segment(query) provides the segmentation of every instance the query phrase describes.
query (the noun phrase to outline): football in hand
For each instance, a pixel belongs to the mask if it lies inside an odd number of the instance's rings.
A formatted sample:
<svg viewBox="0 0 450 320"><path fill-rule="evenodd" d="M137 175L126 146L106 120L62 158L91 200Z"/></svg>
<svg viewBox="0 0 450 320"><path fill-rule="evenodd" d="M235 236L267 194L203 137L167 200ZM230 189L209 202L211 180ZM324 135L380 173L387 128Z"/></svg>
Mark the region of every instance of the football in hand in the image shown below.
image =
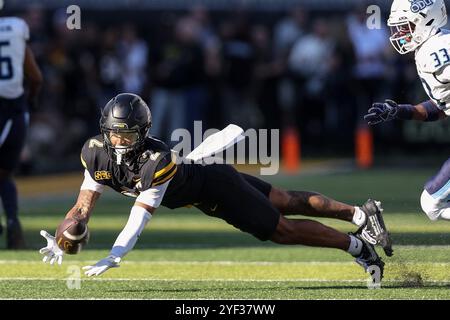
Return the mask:
<svg viewBox="0 0 450 320"><path fill-rule="evenodd" d="M89 231L86 223L72 218L67 218L61 222L56 231L56 235L55 235L57 246L67 254L77 254L81 250L83 246L87 244L89 237Z"/></svg>

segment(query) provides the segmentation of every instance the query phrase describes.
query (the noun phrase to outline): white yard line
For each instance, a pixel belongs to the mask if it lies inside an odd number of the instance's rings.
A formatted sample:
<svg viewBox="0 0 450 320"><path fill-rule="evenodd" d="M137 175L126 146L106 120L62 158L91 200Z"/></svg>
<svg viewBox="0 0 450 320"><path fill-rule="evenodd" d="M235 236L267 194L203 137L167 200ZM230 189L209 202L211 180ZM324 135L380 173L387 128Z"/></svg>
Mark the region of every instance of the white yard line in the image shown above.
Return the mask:
<svg viewBox="0 0 450 320"><path fill-rule="evenodd" d="M207 282L211 281L216 282L281 282L296 282L298 281L311 282L365 282L368 280L353 280L349 279L339 280L330 280L310 278L300 279L232 279L222 278L200 279L182 279L170 278L172 279L164 278L98 278L83 278L79 280L84 281L119 281L133 281L137 282L142 281L156 281L169 282L180 281L203 282ZM14 277L8 278L4 277L0 277L0 281L66 281L70 278L40 277Z"/></svg>
<svg viewBox="0 0 450 320"><path fill-rule="evenodd" d="M311 266L354 265L356 264L351 261L296 261L290 262L282 261L278 262L268 261L227 261L229 260L221 261L176 261L166 260L150 261L130 260L126 260L121 263L124 265L201 265L236 266L242 265L259 266L273 266L286 265ZM62 267L77 264L85 265L91 263L96 263L98 260L78 260L64 261L62 266L45 264L40 260L0 260L0 264L6 265L11 264L17 265L24 264L41 264L42 266L57 267ZM391 264L397 264L401 263L407 265L421 265L444 266L450 265L450 262L412 262L408 261L404 262L396 261L391 262Z"/></svg>
<svg viewBox="0 0 450 320"><path fill-rule="evenodd" d="M288 279L233 279L223 278L201 279L184 279L150 278L83 278L79 280L82 281L117 282L129 281L138 282L150 281L173 282L320 282L325 283L330 282L337 283L341 282L348 283L366 283L368 279L330 279L310 278ZM73 281L73 279L67 278L43 277L16 277L6 278L0 277L0 281L65 281L69 280ZM446 284L450 283L450 280L427 280L423 283L433 283ZM403 280L387 279L382 282L385 283L389 283L406 282Z"/></svg>
<svg viewBox="0 0 450 320"><path fill-rule="evenodd" d="M149 264L154 265L187 265L185 264L194 265L262 265L260 266L271 265L353 265L355 262L323 261L292 262L288 262L254 261L217 261L175 261L167 260L149 261L131 260L127 260L122 262L122 264L139 265L145 265ZM0 264L40 264L44 265L41 260L0 260ZM63 264L69 265L76 264L81 264L96 263L98 260L72 260L63 262Z"/></svg>

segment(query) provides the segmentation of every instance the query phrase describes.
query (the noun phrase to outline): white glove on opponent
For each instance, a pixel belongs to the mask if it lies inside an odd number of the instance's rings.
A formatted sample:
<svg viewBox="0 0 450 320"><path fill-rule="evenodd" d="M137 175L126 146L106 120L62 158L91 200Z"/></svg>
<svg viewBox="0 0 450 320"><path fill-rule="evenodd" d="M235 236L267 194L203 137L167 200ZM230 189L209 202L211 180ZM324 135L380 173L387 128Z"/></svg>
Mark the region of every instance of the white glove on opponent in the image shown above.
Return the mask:
<svg viewBox="0 0 450 320"><path fill-rule="evenodd" d="M94 265L88 266L83 267L83 270L86 270L85 275L89 276L89 277L93 276L97 276L102 274L110 268L120 267L119 266L121 259L122 258L111 255L101 260Z"/></svg>
<svg viewBox="0 0 450 320"><path fill-rule="evenodd" d="M43 260L42 260L45 264L48 260L51 265L52 265L56 262L60 265L61 265L64 252L59 248L55 240L55 237L51 235L47 232L45 230L41 230L40 233L47 241L47 246L40 249L39 253L44 255Z"/></svg>

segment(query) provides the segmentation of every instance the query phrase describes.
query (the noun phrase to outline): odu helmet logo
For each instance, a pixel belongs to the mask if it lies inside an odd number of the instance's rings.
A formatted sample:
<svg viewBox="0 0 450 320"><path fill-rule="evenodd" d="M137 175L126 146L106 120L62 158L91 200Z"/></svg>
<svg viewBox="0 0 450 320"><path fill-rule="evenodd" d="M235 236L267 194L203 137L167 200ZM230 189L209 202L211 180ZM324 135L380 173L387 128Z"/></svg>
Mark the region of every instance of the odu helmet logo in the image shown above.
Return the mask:
<svg viewBox="0 0 450 320"><path fill-rule="evenodd" d="M413 13L417 13L421 11L427 7L432 5L434 4L434 0L408 0L411 2L411 6L410 9Z"/></svg>

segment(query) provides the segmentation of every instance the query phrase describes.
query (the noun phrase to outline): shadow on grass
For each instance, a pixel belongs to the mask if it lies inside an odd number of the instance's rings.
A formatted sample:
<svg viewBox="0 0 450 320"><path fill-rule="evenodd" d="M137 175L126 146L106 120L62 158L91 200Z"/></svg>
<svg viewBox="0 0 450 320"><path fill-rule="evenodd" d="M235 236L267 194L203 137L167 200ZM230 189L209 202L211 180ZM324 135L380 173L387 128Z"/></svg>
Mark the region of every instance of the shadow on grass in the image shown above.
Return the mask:
<svg viewBox="0 0 450 320"><path fill-rule="evenodd" d="M127 288L121 289L108 289L107 292L120 292L122 293L127 292L131 293L162 292L181 293L186 292L200 292L204 291L228 293L236 292L241 293L245 291L249 291L253 292L262 290L267 292L269 291L278 292L286 290L286 287L281 288L276 286L268 287L253 287L255 286L249 287L236 286L230 287L214 287L204 286L206 287L196 288L183 289L173 288L164 288L160 287L156 288L135 288L131 289ZM289 289L293 288L288 288Z"/></svg>
<svg viewBox="0 0 450 320"><path fill-rule="evenodd" d="M193 232L189 231L149 231L141 236L136 249L147 249L158 248L169 249L192 248L200 249L221 248L231 248L280 246L269 241L264 242L259 241L248 234L237 231L223 232L225 231L197 231ZM450 234L444 233L404 233L400 234L392 234L395 249L395 245L450 245ZM86 249L109 249L111 245L115 240L119 232L98 231L91 235L90 241ZM26 241L29 249L38 249L45 245L44 239L39 234L39 230L28 230L25 234Z"/></svg>
<svg viewBox="0 0 450 320"><path fill-rule="evenodd" d="M170 231L148 230L140 236L136 249L159 248L173 249L188 248L222 248L245 247L259 247L276 246L273 243L260 241L248 234L238 231L190 231L176 230ZM86 249L109 249L116 239L121 230L109 231L98 230L95 232L91 232L89 243ZM30 249L38 249L45 245L45 241L39 234L39 230L26 230L25 236Z"/></svg>
<svg viewBox="0 0 450 320"><path fill-rule="evenodd" d="M154 293L161 292L182 293L199 292L205 290L203 289L198 288L182 289L172 289L152 288L137 288L133 289L111 289L107 290L107 292L112 293L118 293L116 292L123 293L143 293L156 292Z"/></svg>
<svg viewBox="0 0 450 320"><path fill-rule="evenodd" d="M195 248L199 249L218 248L262 247L273 246L280 246L269 241L264 242L258 240L251 235L238 230L222 231L197 231L173 230L167 231L149 230L141 235L136 249L166 248L165 249ZM395 245L450 245L450 233L439 232L431 233L407 232L409 233L393 233L392 236L395 250ZM120 230L112 231L97 230L91 233L89 245L85 249L109 249L111 245L119 234ZM25 230L25 236L30 249L39 249L45 244L44 240L39 234L39 230L29 230Z"/></svg>
<svg viewBox="0 0 450 320"><path fill-rule="evenodd" d="M392 233L392 239L395 245L450 245L450 233L442 232L425 233L415 232L405 232L403 233Z"/></svg>
<svg viewBox="0 0 450 320"><path fill-rule="evenodd" d="M442 289L450 289L450 284L444 283L431 283L429 282L419 286L415 286L408 284L398 283L394 283L382 284L381 289L375 289L373 290L394 289L419 289L423 290ZM321 285L313 286L294 286L286 289L310 290L325 290L323 289L337 290L360 289L369 290L365 284L361 283L360 285L337 285L333 286L331 285L327 285L319 286Z"/></svg>

